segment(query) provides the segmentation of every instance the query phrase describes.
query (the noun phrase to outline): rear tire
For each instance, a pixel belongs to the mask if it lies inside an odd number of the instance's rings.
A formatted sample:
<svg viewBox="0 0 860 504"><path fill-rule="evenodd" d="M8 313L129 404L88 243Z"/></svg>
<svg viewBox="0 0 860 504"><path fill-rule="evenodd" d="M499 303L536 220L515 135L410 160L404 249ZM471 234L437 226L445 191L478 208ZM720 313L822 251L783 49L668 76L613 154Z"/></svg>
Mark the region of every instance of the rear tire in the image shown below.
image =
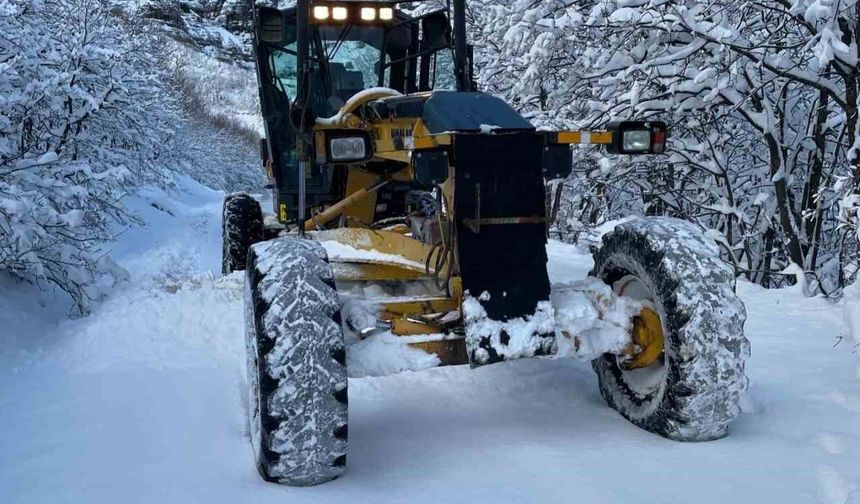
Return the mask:
<svg viewBox="0 0 860 504"><path fill-rule="evenodd" d="M225 197L222 209L222 242L223 246L222 261L222 273L226 275L236 271L245 270L248 251L250 246L264 240L263 216L260 204L253 197L246 193L231 193Z"/></svg>
<svg viewBox="0 0 860 504"><path fill-rule="evenodd" d="M249 384L249 416L252 440L259 472L265 480L295 486L317 485L338 477L345 471L347 444L347 370L338 296L334 286L333 274L324 250L318 243L291 237L285 237L252 246L248 256L245 287L247 369Z"/></svg>
<svg viewBox="0 0 860 504"><path fill-rule="evenodd" d="M602 246L594 256L595 265L591 275L616 288L622 283L635 283L656 308L663 324L664 352L657 362L645 369L625 370L615 355L605 355L593 361L593 367L598 376L601 393L608 405L639 427L671 439L682 441L705 441L725 437L729 425L740 413L739 399L747 384L744 368L749 352L749 343L742 330L746 317L744 305L734 293L735 281L732 269L720 259L717 247L705 239L700 230L690 223L669 218L648 218L622 224L603 238Z"/></svg>

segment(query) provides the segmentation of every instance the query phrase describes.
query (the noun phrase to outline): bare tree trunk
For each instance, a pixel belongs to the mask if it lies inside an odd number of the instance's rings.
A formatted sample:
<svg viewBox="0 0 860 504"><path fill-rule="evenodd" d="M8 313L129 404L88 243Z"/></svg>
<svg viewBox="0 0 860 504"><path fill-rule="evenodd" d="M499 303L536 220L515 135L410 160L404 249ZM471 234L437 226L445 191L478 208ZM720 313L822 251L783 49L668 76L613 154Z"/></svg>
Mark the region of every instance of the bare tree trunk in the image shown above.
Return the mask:
<svg viewBox="0 0 860 504"><path fill-rule="evenodd" d="M780 224L783 233L786 238L786 245L790 261L802 266L804 255L793 219L791 204L786 182L786 177L783 173L777 180L773 180L779 215ZM768 147L770 158L770 173L772 180L779 174L783 164L780 148L774 136L766 132L764 136Z"/></svg>
<svg viewBox="0 0 860 504"><path fill-rule="evenodd" d="M817 263L819 249L818 245L822 226L822 211L817 196L821 188L825 153L826 148L825 125L827 118L827 109L829 102L829 94L820 91L814 126L812 133L813 139L816 145L816 150L811 156L808 179L804 189L802 200L802 227L808 240L806 255L808 263L803 266L808 270L815 270Z"/></svg>

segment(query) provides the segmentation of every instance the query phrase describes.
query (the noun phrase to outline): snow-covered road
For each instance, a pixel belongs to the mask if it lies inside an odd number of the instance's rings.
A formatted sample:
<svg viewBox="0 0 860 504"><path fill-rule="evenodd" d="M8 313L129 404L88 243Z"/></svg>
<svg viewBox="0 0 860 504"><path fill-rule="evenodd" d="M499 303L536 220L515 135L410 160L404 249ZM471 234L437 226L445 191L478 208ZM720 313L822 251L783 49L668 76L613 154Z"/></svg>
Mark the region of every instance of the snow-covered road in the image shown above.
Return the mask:
<svg viewBox="0 0 860 504"><path fill-rule="evenodd" d="M350 380L350 466L345 477L320 487L297 489L264 483L256 474L246 433L242 390L243 360L240 277L219 278L220 194L186 181L181 198L152 192L134 202L150 225L121 236L115 258L130 270L133 280L81 320L63 320L65 299L33 294L23 286L0 280L0 503L267 503L579 502L680 503L860 503L860 385L855 356L834 342L844 330L840 308L791 290L767 291L745 283L739 288L750 312L746 330L753 346L748 372L752 381L741 416L726 439L704 444L680 444L640 431L602 403L589 363L564 360L524 360L480 368L454 367ZM579 278L590 268L590 256L575 248L552 242L550 269L555 282Z"/></svg>

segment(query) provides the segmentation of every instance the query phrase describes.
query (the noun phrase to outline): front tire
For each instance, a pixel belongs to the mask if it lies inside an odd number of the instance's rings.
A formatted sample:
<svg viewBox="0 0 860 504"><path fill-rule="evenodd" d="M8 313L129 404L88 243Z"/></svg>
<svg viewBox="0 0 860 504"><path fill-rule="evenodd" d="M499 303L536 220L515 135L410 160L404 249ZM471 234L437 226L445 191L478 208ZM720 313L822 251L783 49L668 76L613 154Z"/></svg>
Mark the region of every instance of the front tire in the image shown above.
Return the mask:
<svg viewBox="0 0 860 504"><path fill-rule="evenodd" d="M602 245L595 255L595 265L591 275L598 277L621 294L630 285L640 299L654 306L661 319L664 336L664 354L646 369L627 370L618 356L605 355L593 361L601 392L607 404L639 427L671 439L682 441L705 441L725 437L729 425L740 413L739 399L747 384L744 368L749 352L749 343L742 330L746 317L744 305L734 292L735 280L732 269L720 259L718 250L694 225L680 220L664 218L648 218L622 224L603 238Z"/></svg>
<svg viewBox="0 0 860 504"><path fill-rule="evenodd" d="M344 340L340 321L340 306L330 266L323 248L317 243L292 237L286 237L253 245L249 251L245 287L247 369L249 384L249 416L252 440L259 472L265 480L295 486L317 485L338 477L345 469L347 445L347 376Z"/></svg>

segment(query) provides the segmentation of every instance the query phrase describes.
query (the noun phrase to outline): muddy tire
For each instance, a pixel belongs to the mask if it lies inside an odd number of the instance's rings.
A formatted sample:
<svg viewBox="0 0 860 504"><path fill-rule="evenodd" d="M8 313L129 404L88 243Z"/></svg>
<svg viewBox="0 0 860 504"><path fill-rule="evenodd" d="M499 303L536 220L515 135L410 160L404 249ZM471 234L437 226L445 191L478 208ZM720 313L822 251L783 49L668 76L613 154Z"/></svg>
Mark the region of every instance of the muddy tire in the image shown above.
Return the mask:
<svg viewBox="0 0 860 504"><path fill-rule="evenodd" d="M603 238L602 245L594 256L595 264L592 274L619 291L619 285L632 286L631 291L653 304L661 318L664 335L664 354L646 369L625 370L619 356L605 355L593 361L602 396L608 404L637 426L671 439L682 441L704 441L717 439L727 435L729 424L740 414L739 399L747 384L744 368L749 352L749 343L742 330L746 316L744 306L735 293L735 280L732 269L720 259L716 246L705 238L699 229L687 222L665 218L648 218L621 224Z"/></svg>
<svg viewBox="0 0 860 504"><path fill-rule="evenodd" d="M245 285L245 312L250 431L259 472L265 480L295 486L317 485L338 477L345 471L347 444L347 375L344 340L340 321L340 305L334 283L332 270L326 259L326 253L318 243L291 237L287 237L256 244L250 248Z"/></svg>
<svg viewBox="0 0 860 504"><path fill-rule="evenodd" d="M248 251L250 246L264 240L263 216L260 204L247 193L233 193L226 196L222 208L222 242L223 246L222 259L222 273L226 275L236 271L245 270Z"/></svg>

